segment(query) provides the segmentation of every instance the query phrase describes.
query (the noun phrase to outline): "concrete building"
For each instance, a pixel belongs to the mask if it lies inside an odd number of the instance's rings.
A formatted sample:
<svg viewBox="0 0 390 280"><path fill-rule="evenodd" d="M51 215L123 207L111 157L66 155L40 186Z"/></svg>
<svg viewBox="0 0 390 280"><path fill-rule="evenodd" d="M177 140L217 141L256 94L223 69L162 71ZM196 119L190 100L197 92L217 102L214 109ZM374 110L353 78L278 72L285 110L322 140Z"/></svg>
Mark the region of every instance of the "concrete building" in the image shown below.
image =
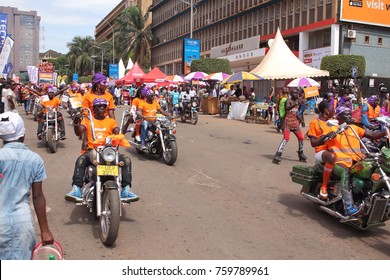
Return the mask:
<svg viewBox="0 0 390 280"><path fill-rule="evenodd" d="M291 50L305 63L313 67L319 68L321 60L325 55L348 54L362 55L366 57L366 77L375 77L375 81L370 83L369 87L374 87L381 80L390 78L390 23L386 10L376 9L362 1L302 0L283 0L279 1L255 0L216 0L212 1L200 0L153 0L152 19L152 30L155 37L152 49L152 67L158 67L167 74L183 74L182 58L183 54L183 38L189 38L192 32L194 39L199 39L201 43L201 57L216 57L229 59L233 71L244 70L249 71L255 68L265 56L268 47L267 43L269 39L273 39L278 27Z"/></svg>
<svg viewBox="0 0 390 280"><path fill-rule="evenodd" d="M25 73L27 70L27 66L34 65L38 65L39 61L39 34L41 17L37 15L37 11L21 11L16 8L0 6L0 15L2 18L6 18L6 32L14 41L13 48L8 61L13 64L13 69L12 73ZM4 23L3 21L1 29L3 30Z"/></svg>

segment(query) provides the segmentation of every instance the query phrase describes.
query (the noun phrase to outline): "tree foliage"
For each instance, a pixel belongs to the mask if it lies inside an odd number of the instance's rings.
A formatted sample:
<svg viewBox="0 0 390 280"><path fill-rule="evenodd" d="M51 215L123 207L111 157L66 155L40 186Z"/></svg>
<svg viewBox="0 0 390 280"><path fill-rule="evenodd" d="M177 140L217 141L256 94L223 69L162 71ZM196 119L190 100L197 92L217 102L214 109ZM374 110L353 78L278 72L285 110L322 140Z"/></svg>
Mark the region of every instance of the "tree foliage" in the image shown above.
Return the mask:
<svg viewBox="0 0 390 280"><path fill-rule="evenodd" d="M127 61L131 53L133 53L132 60L138 63L142 68L146 70L150 68L151 54L151 44L153 37L150 24L147 23L149 22L150 6L144 14L140 6L130 6L123 10L116 22L116 26L118 26L115 32L115 37L119 38L116 42L118 47L117 50L120 50L120 55L123 61Z"/></svg>
<svg viewBox="0 0 390 280"><path fill-rule="evenodd" d="M77 36L72 39L72 42L68 43L67 46L69 48L69 52L65 55L69 58L69 67L72 72L76 69L80 76L89 74L92 72L93 62L91 55L95 41L91 36L79 37L81 36Z"/></svg>
<svg viewBox="0 0 390 280"><path fill-rule="evenodd" d="M364 78L366 65L364 56L354 55L335 55L331 56L327 56L322 59L320 69L329 71L330 79L337 79L341 81L351 79L352 77L352 68L357 66L357 78Z"/></svg>
<svg viewBox="0 0 390 280"><path fill-rule="evenodd" d="M199 58L201 59L193 60L191 63L191 72L199 71L207 73L211 73L222 72L229 74L231 73L231 68L229 60L225 59L213 58Z"/></svg>

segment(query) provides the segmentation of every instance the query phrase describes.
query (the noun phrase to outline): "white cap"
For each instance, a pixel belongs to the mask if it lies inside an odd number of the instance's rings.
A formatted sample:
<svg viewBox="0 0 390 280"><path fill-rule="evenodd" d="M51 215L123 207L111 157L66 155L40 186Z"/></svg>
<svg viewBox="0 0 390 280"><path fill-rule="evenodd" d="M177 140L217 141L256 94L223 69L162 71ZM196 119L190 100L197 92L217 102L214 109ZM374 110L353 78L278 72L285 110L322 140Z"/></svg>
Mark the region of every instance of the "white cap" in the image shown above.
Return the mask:
<svg viewBox="0 0 390 280"><path fill-rule="evenodd" d="M20 115L18 113L10 112L6 112L1 114L0 115L0 138L8 142L17 140L25 135L25 129L24 122Z"/></svg>

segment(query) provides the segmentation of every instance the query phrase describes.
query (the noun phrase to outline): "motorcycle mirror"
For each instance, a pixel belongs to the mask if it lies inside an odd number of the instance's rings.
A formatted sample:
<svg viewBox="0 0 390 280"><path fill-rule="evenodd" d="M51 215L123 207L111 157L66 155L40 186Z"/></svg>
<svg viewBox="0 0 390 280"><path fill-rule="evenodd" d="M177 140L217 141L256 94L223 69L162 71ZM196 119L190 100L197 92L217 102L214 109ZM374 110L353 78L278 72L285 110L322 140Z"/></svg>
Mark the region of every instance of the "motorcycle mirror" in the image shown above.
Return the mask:
<svg viewBox="0 0 390 280"><path fill-rule="evenodd" d="M339 124L338 120L337 120L331 119L333 120L328 120L326 123L328 127L338 126Z"/></svg>
<svg viewBox="0 0 390 280"><path fill-rule="evenodd" d="M376 120L384 124L390 123L390 118L386 116L379 116L381 117L377 117Z"/></svg>

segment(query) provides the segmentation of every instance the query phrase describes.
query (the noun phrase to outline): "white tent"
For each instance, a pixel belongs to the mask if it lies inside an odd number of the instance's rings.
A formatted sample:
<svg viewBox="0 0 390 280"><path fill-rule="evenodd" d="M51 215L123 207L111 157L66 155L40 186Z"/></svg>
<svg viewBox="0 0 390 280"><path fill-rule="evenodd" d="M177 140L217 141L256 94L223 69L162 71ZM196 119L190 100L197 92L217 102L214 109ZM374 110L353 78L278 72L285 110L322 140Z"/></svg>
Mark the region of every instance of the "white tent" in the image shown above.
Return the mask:
<svg viewBox="0 0 390 280"><path fill-rule="evenodd" d="M311 67L305 64L297 58L294 54L289 48L285 42L278 28L275 38L272 43L268 52L265 56L261 63L254 69L251 72L265 79L290 79L302 77L314 77L329 76L329 71L322 70Z"/></svg>
<svg viewBox="0 0 390 280"><path fill-rule="evenodd" d="M125 69L124 64L122 59L120 59L118 67L118 78L122 78L125 74Z"/></svg>
<svg viewBox="0 0 390 280"><path fill-rule="evenodd" d="M129 58L126 68L126 70L130 70L134 65L131 58Z"/></svg>

